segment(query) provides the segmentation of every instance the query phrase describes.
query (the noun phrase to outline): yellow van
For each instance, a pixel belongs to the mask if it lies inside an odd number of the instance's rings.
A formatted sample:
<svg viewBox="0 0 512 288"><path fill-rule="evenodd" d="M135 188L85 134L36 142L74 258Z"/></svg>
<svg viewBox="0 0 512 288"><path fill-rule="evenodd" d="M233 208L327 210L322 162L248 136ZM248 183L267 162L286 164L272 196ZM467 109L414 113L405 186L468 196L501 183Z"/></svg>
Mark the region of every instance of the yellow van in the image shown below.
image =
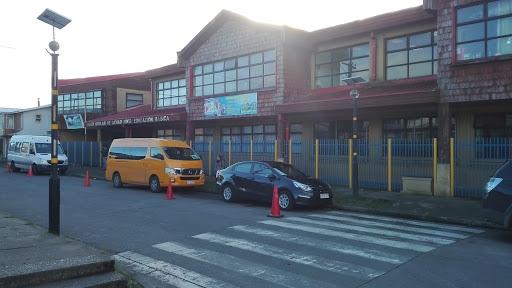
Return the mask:
<svg viewBox="0 0 512 288"><path fill-rule="evenodd" d="M160 192L162 187L168 187L170 181L172 186L183 187L197 186L204 185L204 181L203 164L198 154L185 143L181 141L150 138L126 138L122 139L115 139L111 144L108 155L105 178L113 183L114 187L119 188L126 184L130 184L149 185L151 192Z"/></svg>

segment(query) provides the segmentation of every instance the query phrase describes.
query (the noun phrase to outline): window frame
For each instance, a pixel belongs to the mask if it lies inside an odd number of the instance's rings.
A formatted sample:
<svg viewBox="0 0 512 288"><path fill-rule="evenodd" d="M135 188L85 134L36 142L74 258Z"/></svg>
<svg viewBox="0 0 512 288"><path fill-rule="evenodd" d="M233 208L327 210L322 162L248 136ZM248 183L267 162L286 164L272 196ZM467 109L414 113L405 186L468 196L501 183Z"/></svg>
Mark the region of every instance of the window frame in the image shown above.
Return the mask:
<svg viewBox="0 0 512 288"><path fill-rule="evenodd" d="M438 58L437 47L438 46L436 34L438 35L438 29L430 29L432 30L427 30L399 36L395 37L385 38L385 76L387 81L397 80L402 79L406 79L436 75L437 75ZM431 56L430 60L414 61L411 62L411 52L418 49L422 49L431 47ZM411 76L411 65L424 64L425 63L431 63L431 74L415 76ZM430 33L430 44L419 45L417 46L411 47L411 37L420 35ZM406 52L406 59L405 63L401 63L392 65L389 65L389 61L388 56L394 53L399 53L402 52ZM390 73L389 72L389 68L395 68L398 67L406 67L406 77L394 78L389 78ZM388 50L388 42L401 38L406 38L405 47L400 49Z"/></svg>
<svg viewBox="0 0 512 288"><path fill-rule="evenodd" d="M193 97L201 97L251 91L256 91L264 89L275 89L277 80L276 75L277 70L276 61L276 50L272 49L244 55L233 58L226 59L194 66L192 70L192 93ZM228 74L235 79L226 79Z"/></svg>
<svg viewBox="0 0 512 288"><path fill-rule="evenodd" d="M250 141L253 140L253 153L274 153L275 147L274 145L269 145L270 141L265 139L267 135L273 138L272 141L277 140L277 125L273 124L261 124L257 125L249 125L237 126L221 127L221 152L229 152L229 140L231 143L242 144L239 146L232 146L232 152L244 152L242 153L250 152ZM254 140L254 136L261 136L264 140ZM257 131L255 133L255 128L259 129L261 125L261 132ZM249 141L243 139L251 137ZM250 132L246 129L250 128ZM225 132L229 129L229 133Z"/></svg>
<svg viewBox="0 0 512 288"><path fill-rule="evenodd" d="M185 78L179 78L177 79L167 80L165 81L157 82L155 86L156 88L156 106L157 108L177 106L186 105L187 101L187 87Z"/></svg>
<svg viewBox="0 0 512 288"><path fill-rule="evenodd" d="M488 26L490 22L503 19L510 18L512 19L512 8L510 13L496 16L488 16L489 8L489 4L499 2L499 1L483 1L455 7L453 21L453 35L454 33L453 42L453 62L472 62L479 59L484 59L498 57L505 55L509 58L512 57L512 49L510 53L503 54L498 51L493 55L490 55L489 42L495 40L501 39L511 41L512 39L512 31L505 35L489 37L488 34ZM459 35L462 34L462 31L459 32L459 28L478 24L483 23L483 37L479 38L459 41ZM482 17L479 19L462 22L459 23L459 11L472 7L476 7L482 4ZM483 52L463 54L462 49L465 47L460 47L466 44L479 43L483 41Z"/></svg>
<svg viewBox="0 0 512 288"><path fill-rule="evenodd" d="M126 109L133 107L139 106L143 105L144 99L143 94L135 93L126 93ZM129 99L131 100L128 100L129 96L140 96L140 103L137 98L137 100ZM129 101L134 102L137 102L138 104L128 106Z"/></svg>
<svg viewBox="0 0 512 288"><path fill-rule="evenodd" d="M6 119L5 125L5 129L14 129L15 127L15 119L14 115L6 115L5 121Z"/></svg>
<svg viewBox="0 0 512 288"><path fill-rule="evenodd" d="M345 47L341 47L333 49L323 51L319 51L315 53L314 67L315 67L315 74L314 89L320 89L338 87L346 86L349 85L345 83L339 79L340 83L336 86L334 81L335 77L341 77L341 75L346 74L346 78L358 76L362 73L367 73L366 77L360 76L365 80L364 84L369 81L370 73L370 43L368 42L361 43ZM345 49L349 49L349 54L348 58L337 61L332 57L332 53L329 62L318 62L319 55L327 53L341 52ZM334 73L334 68L337 67L334 63L339 63L340 68L343 62L346 66L347 63L351 64L355 60L365 59L365 57L368 61L368 69L363 69L353 68L349 66L341 68L344 72ZM354 56L354 48L360 47L363 46L367 46L368 53L362 56ZM330 74L318 76L320 67L326 65L330 65ZM326 87L318 87L319 79L329 77L330 77L330 84Z"/></svg>
<svg viewBox="0 0 512 288"><path fill-rule="evenodd" d="M156 138L163 139L177 140L181 141L181 129L175 128L167 128L165 129L157 129L157 134ZM161 132L162 130L162 134Z"/></svg>
<svg viewBox="0 0 512 288"><path fill-rule="evenodd" d="M58 96L58 101L57 105L59 114L78 113L98 113L104 111L105 103L105 92L102 90L91 90L91 91L60 94Z"/></svg>

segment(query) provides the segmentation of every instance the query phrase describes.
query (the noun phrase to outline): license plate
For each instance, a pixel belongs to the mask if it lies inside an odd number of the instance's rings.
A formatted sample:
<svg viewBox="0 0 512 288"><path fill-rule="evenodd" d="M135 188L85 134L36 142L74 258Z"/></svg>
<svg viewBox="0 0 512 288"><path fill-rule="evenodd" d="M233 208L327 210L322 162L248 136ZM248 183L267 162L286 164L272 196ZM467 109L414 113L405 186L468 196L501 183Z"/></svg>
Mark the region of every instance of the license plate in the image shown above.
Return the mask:
<svg viewBox="0 0 512 288"><path fill-rule="evenodd" d="M187 180L187 184L193 184L196 182L193 180Z"/></svg>
<svg viewBox="0 0 512 288"><path fill-rule="evenodd" d="M320 196L321 199L325 199L329 198L329 193L321 193Z"/></svg>

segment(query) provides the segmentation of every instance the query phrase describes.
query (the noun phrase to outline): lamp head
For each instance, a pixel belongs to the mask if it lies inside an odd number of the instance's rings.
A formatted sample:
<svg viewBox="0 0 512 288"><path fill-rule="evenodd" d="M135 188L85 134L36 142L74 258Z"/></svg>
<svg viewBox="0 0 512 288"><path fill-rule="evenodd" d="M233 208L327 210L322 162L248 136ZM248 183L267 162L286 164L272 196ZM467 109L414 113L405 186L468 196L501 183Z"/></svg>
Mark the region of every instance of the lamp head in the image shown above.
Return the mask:
<svg viewBox="0 0 512 288"><path fill-rule="evenodd" d="M358 93L357 89L353 89L352 91L351 89L350 95L351 95L353 99L357 99L359 97L359 93Z"/></svg>
<svg viewBox="0 0 512 288"><path fill-rule="evenodd" d="M54 52L58 51L60 47L59 43L58 42L54 40L55 41L51 41L49 44L50 51L51 49Z"/></svg>

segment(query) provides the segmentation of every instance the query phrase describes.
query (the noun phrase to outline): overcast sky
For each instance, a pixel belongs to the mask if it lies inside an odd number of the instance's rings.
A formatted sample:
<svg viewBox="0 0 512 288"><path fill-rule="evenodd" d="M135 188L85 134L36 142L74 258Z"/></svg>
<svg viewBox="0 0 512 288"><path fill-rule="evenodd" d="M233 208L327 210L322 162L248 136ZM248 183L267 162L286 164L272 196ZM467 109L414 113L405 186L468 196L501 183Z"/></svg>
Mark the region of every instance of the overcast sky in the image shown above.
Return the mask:
<svg viewBox="0 0 512 288"><path fill-rule="evenodd" d="M35 108L39 97L42 106L51 104L51 58L45 50L52 39L52 27L36 18L47 8L69 18L73 21L61 30L55 28L56 40L60 44L59 57L59 79L67 79L140 72L176 63L176 52L181 50L197 33L223 9L243 15L253 20L278 25L284 25L308 31L312 31L411 7L422 5L423 0L360 0L356 1L338 0L293 1L285 0L264 0L252 1L230 0L206 0L184 1L156 0L135 1L129 0L120 1L106 0L18 0L14 1L4 0L0 4L0 107L15 108Z"/></svg>

